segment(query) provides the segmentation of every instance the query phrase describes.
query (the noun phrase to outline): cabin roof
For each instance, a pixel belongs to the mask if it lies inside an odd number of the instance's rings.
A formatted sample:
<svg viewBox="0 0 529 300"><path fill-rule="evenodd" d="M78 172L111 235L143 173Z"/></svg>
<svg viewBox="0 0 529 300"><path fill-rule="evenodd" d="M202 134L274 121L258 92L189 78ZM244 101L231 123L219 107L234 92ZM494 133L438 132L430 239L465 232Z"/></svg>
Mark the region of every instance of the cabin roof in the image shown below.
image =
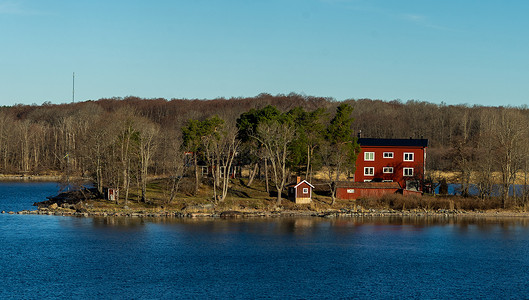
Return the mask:
<svg viewBox="0 0 529 300"><path fill-rule="evenodd" d="M305 180L303 180L298 183L292 183L286 186L291 187L292 187L296 188L302 184L305 183L310 186L310 187L314 189L314 186L307 181Z"/></svg>
<svg viewBox="0 0 529 300"><path fill-rule="evenodd" d="M357 142L360 146L391 146L412 147L428 147L428 139L390 139L368 138L359 138Z"/></svg>

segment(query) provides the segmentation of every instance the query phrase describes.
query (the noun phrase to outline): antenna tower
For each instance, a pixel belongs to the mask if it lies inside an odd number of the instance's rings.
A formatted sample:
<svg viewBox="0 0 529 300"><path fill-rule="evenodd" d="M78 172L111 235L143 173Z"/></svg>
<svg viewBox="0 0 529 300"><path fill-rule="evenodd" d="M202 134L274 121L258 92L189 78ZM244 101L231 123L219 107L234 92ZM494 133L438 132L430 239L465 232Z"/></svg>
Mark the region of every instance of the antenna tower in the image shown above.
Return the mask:
<svg viewBox="0 0 529 300"><path fill-rule="evenodd" d="M72 103L75 102L75 72L73 72L72 83Z"/></svg>

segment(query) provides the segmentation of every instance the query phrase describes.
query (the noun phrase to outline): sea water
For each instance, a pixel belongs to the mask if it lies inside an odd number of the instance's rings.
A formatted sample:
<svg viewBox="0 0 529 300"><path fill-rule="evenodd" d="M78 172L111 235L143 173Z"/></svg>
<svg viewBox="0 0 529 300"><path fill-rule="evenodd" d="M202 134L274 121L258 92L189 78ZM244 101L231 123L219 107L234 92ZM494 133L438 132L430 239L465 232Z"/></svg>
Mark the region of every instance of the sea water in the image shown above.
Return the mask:
<svg viewBox="0 0 529 300"><path fill-rule="evenodd" d="M0 213L0 298L40 299L45 298L169 299L182 298L273 298L281 299L334 298L527 298L529 294L529 221L524 219L468 218L433 218L419 217L397 218L273 218L226 220L222 219L120 218L86 218L40 215L12 215ZM32 209L31 204L57 192L57 185L50 183L2 183L0 187L0 211Z"/></svg>

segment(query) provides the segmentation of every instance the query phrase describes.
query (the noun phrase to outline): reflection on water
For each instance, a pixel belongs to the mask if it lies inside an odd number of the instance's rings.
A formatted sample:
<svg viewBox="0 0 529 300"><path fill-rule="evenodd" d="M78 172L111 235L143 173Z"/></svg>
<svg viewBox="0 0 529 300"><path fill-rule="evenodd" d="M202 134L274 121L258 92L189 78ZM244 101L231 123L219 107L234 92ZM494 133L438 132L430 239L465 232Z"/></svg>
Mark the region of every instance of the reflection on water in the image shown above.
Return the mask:
<svg viewBox="0 0 529 300"><path fill-rule="evenodd" d="M500 217L452 216L407 216L369 217L343 217L330 219L314 217L286 218L245 218L233 219L211 218L144 218L120 217L96 217L86 219L95 227L133 227L144 226L148 224L173 225L185 225L215 232L223 232L227 229L232 230L237 224L246 226L250 223L255 225L259 224L265 230L278 230L278 232L293 233L297 232L302 234L313 229L323 227L333 229L338 229L342 227L369 226L377 225L410 226L418 228L422 228L430 226L448 226L461 228L476 227L483 230L499 227L505 229L520 227L529 227L529 218L519 217ZM267 223L270 226L262 226Z"/></svg>
<svg viewBox="0 0 529 300"><path fill-rule="evenodd" d="M0 216L0 267L4 279L0 283L0 299L17 295L21 298L121 298L349 298L469 298L473 297L514 298L529 294L528 280L529 222L524 218L366 217L326 219L318 218L192 219L162 218L129 218L117 217L85 218L30 215Z"/></svg>

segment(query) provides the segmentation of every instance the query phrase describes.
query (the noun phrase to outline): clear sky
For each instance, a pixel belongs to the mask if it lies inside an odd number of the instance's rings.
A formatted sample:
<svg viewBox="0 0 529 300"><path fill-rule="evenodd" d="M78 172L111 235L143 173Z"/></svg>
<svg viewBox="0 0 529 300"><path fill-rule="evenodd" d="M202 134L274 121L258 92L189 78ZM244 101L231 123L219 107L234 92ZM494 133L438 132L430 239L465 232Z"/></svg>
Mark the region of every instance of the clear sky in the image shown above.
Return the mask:
<svg viewBox="0 0 529 300"><path fill-rule="evenodd" d="M510 105L519 106L529 102L529 1L521 0L219 0L98 0L82 1L60 0L0 0L0 105L31 104L71 102L72 96L72 73L75 72L75 101L94 100L107 97L138 96L148 98L204 98L254 96L260 93L285 94L292 92L315 96L333 97L338 100L366 98L388 100L413 100L452 104Z"/></svg>

